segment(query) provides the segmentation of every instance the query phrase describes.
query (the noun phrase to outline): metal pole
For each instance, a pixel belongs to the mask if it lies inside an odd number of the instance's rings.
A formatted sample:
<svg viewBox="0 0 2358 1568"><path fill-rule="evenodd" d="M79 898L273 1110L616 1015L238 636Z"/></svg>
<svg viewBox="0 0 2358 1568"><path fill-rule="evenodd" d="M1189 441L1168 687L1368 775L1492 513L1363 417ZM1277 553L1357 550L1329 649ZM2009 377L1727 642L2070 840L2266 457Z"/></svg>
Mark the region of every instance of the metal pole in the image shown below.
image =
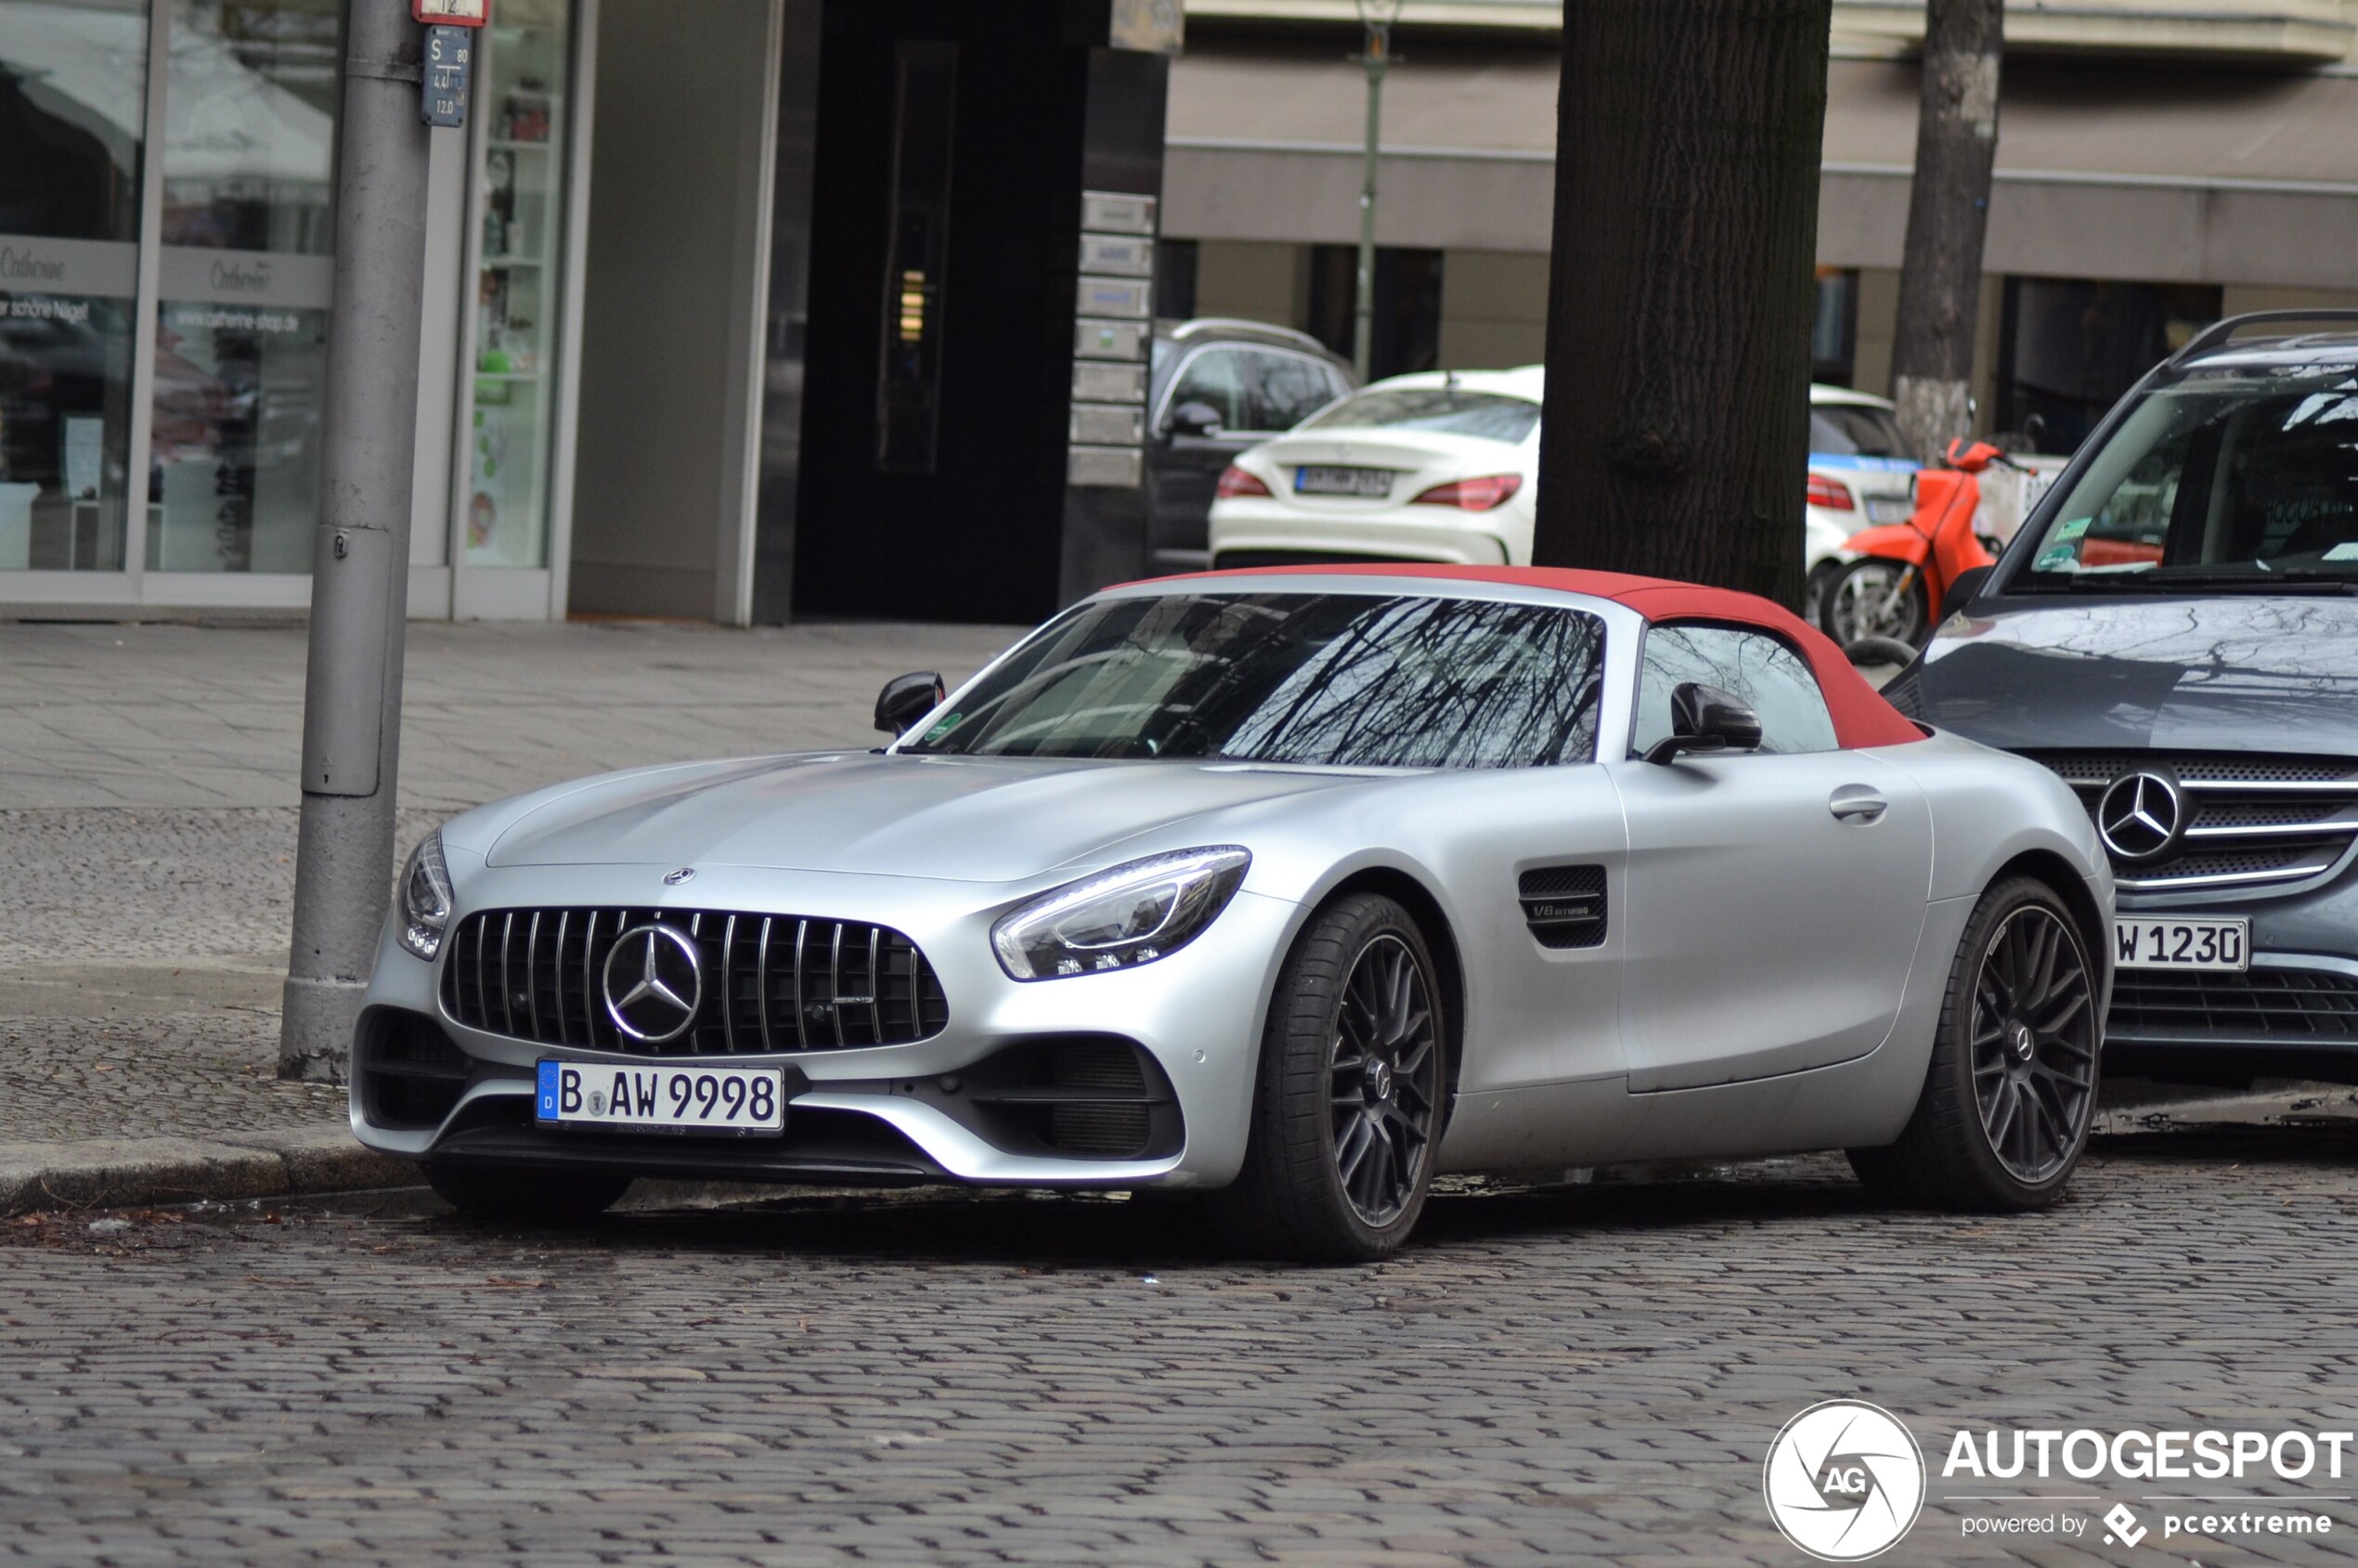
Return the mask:
<svg viewBox="0 0 2358 1568"><path fill-rule="evenodd" d="M335 290L330 316L319 525L315 547L294 911L279 1058L279 1076L335 1082L344 1077L362 992L370 973L392 879L430 136L421 118L422 32L404 0L345 0L343 91L336 205Z"/></svg>
<svg viewBox="0 0 2358 1568"><path fill-rule="evenodd" d="M1367 26L1364 61L1367 76L1367 116L1360 208L1360 233L1356 265L1354 356L1355 372L1363 383L1371 379L1376 240L1376 203L1382 84L1388 63L1389 26L1370 21Z"/></svg>

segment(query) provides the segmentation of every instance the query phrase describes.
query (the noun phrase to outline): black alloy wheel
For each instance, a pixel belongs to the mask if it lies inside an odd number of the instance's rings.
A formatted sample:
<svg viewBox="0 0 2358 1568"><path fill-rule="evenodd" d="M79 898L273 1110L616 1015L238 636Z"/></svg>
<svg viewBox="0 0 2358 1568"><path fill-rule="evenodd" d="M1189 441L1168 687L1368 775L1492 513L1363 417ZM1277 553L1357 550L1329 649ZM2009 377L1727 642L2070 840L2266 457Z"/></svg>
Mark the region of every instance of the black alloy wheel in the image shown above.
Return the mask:
<svg viewBox="0 0 2358 1568"><path fill-rule="evenodd" d="M2059 1198L2084 1150L2093 1122L2100 1072L2102 970L2080 924L2054 888L2037 877L2016 875L1987 888L1968 920L1955 952L1917 1104L1895 1143L1848 1151L1853 1168L1871 1189L1900 1204L1966 1212L2024 1211L2044 1207Z"/></svg>
<svg viewBox="0 0 2358 1568"><path fill-rule="evenodd" d="M2048 907L2033 904L2019 908L1999 924L1983 954L1976 986L1971 1038L1976 1098L1991 1151L2015 1179L2033 1186L2050 1180L2075 1156L2085 1132L2094 1096L2097 1044L2093 987L2078 939L2066 919Z"/></svg>
<svg viewBox="0 0 2358 1568"><path fill-rule="evenodd" d="M1388 1256L1410 1235L1425 1204L1445 1116L1450 1034L1428 937L1405 907L1386 896L1357 892L1339 897L1313 914L1280 970L1266 1018L1244 1164L1232 1186L1209 1195L1208 1214L1223 1239L1241 1251L1306 1262L1361 1263Z"/></svg>
<svg viewBox="0 0 2358 1568"><path fill-rule="evenodd" d="M1428 984L1417 956L1398 935L1381 933L1362 949L1343 990L1329 1069L1333 1160L1342 1191L1362 1223L1380 1228L1394 1222L1419 1187L1432 1140L1438 1096L1439 1033Z"/></svg>

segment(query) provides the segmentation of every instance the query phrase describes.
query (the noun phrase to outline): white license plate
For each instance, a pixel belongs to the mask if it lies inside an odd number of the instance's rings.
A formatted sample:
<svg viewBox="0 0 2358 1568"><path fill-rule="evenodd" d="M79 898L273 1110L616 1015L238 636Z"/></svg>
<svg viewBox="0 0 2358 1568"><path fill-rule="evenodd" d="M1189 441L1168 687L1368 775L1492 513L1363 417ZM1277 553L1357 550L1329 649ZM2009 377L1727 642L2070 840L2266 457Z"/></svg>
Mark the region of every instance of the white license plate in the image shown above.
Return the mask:
<svg viewBox="0 0 2358 1568"><path fill-rule="evenodd" d="M1905 523L1912 513L1912 502L1903 498L1869 498L1865 505L1870 522L1879 525Z"/></svg>
<svg viewBox="0 0 2358 1568"><path fill-rule="evenodd" d="M1369 468L1303 466L1298 468L1295 487L1296 493L1331 495L1376 499L1388 498L1394 477L1393 471Z"/></svg>
<svg viewBox="0 0 2358 1568"><path fill-rule="evenodd" d="M2249 966L2248 920L2139 918L2116 918L2116 965L2119 968L2245 972Z"/></svg>
<svg viewBox="0 0 2358 1568"><path fill-rule="evenodd" d="M724 1134L778 1134L785 1123L780 1069L693 1066L628 1067L543 1059L538 1062L535 1116L540 1123Z"/></svg>

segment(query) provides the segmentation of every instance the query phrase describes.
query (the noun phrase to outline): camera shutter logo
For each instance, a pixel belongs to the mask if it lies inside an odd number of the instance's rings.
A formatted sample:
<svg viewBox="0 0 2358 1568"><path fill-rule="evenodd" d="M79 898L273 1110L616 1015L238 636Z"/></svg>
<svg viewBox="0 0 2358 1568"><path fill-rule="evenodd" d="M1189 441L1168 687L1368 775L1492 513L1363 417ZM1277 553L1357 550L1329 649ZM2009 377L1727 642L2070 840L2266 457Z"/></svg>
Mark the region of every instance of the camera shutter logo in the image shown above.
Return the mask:
<svg viewBox="0 0 2358 1568"><path fill-rule="evenodd" d="M1857 1562L1876 1556L1904 1537L1916 1521L1924 1502L1927 1476L1918 1445L1906 1426L1882 1408L1860 1401L1834 1400L1811 1406L1788 1422L1771 1445L1764 1469L1764 1494L1770 1517L1789 1541L1810 1556L1828 1562Z"/></svg>
<svg viewBox="0 0 2358 1568"><path fill-rule="evenodd" d="M691 937L667 925L644 924L623 932L608 953L602 972L605 1010L620 1030L633 1040L655 1045L678 1038L693 1025L702 996L701 954Z"/></svg>

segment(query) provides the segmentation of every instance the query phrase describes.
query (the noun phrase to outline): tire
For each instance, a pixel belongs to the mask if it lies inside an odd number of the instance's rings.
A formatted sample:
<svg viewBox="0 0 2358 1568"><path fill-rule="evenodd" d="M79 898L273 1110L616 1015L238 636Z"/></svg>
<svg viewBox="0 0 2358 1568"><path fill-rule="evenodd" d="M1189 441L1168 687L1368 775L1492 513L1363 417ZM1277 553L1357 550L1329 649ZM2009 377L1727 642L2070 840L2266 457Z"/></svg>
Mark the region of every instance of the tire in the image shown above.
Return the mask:
<svg viewBox="0 0 2358 1568"><path fill-rule="evenodd" d="M471 1222L523 1227L553 1227L583 1224L610 1209L630 1186L632 1178L624 1173L595 1170L549 1170L434 1161L426 1166L427 1180L434 1192Z"/></svg>
<svg viewBox="0 0 2358 1568"><path fill-rule="evenodd" d="M2033 1210L2049 1206L2061 1194L2084 1150L2096 1106L2102 1036L2096 1007L2096 975L2083 934L2059 896L2041 880L2016 875L1989 888L1975 909L1954 959L1924 1084L1914 1113L1897 1143L1848 1152L1853 1168L1872 1191L1906 1206L1983 1212Z"/></svg>
<svg viewBox="0 0 2358 1568"><path fill-rule="evenodd" d="M1887 637L1920 647L1930 626L1931 609L1924 576L1921 570L1913 571L1909 588L1894 596L1900 576L1910 571L1906 564L1885 557L1865 556L1847 564L1829 582L1819 605L1819 623L1824 633L1841 648L1865 637Z"/></svg>
<svg viewBox="0 0 2358 1568"><path fill-rule="evenodd" d="M1318 910L1296 943L1280 974L1265 1026L1245 1164L1234 1186L1211 1197L1211 1219L1222 1240L1255 1253L1315 1263L1377 1261L1395 1251L1414 1228L1427 1199L1447 1081L1447 1030L1430 947L1413 917L1396 901L1376 895L1347 895Z"/></svg>
<svg viewBox="0 0 2358 1568"><path fill-rule="evenodd" d="M1844 564L1833 559L1820 563L1808 572L1805 581L1803 616L1810 625L1822 627L1822 609L1829 588L1841 571Z"/></svg>

